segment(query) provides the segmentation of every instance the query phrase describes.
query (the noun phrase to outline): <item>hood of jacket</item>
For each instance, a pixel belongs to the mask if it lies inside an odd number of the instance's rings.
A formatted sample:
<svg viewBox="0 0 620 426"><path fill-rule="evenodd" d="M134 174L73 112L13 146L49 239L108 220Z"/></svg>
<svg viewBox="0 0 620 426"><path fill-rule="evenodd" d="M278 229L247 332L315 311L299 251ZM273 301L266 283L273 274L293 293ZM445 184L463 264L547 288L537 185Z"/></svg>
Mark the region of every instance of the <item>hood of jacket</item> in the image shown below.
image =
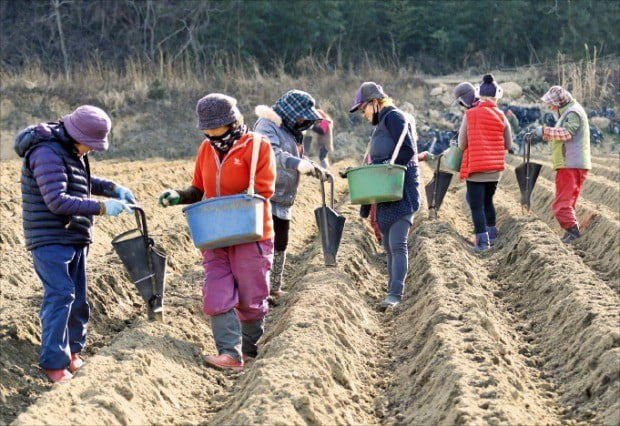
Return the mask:
<svg viewBox="0 0 620 426"><path fill-rule="evenodd" d="M55 122L48 122L30 126L20 132L16 137L14 143L14 150L20 158L24 158L29 150L40 143L54 140L60 142L64 147L72 147L72 140L61 123Z"/></svg>
<svg viewBox="0 0 620 426"><path fill-rule="evenodd" d="M279 127L281 127L283 122L283 118L279 115L270 107L266 105L258 105L255 109L255 114L260 118L266 119L271 121L275 123Z"/></svg>

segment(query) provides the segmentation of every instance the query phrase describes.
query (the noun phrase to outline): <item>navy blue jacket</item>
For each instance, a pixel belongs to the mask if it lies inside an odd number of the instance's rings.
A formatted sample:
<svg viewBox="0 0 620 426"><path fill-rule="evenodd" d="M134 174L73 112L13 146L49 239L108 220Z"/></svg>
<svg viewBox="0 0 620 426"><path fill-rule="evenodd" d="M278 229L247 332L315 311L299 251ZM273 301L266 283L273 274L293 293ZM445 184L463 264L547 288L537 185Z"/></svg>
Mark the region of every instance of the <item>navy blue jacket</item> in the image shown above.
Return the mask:
<svg viewBox="0 0 620 426"><path fill-rule="evenodd" d="M23 225L27 249L31 250L40 246L51 244L82 245L92 243L93 216L100 213L100 201L91 198L91 194L113 196L114 182L98 178L90 175L87 156L79 157L73 141L60 123L49 123L27 128L16 137L15 149L19 156L24 158L21 181L23 216Z"/></svg>
<svg viewBox="0 0 620 426"><path fill-rule="evenodd" d="M403 196L401 200L376 204L376 216L377 222L382 232L387 232L392 225L404 216L416 212L420 207L419 176L415 130L415 123L413 119L394 163L406 166ZM404 113L398 109L390 106L382 109L379 115L379 122L372 134L370 154L373 164L389 163L406 122Z"/></svg>

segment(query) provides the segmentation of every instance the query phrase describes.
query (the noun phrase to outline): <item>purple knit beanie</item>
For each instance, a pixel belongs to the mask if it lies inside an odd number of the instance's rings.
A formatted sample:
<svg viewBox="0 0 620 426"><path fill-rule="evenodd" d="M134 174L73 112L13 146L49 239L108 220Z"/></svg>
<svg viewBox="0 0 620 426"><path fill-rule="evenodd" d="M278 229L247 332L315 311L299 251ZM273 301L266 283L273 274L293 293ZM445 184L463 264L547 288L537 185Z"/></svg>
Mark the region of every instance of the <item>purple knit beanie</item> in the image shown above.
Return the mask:
<svg viewBox="0 0 620 426"><path fill-rule="evenodd" d="M107 137L111 128L111 120L105 111L97 107L89 105L82 105L71 113L63 117L62 121L66 130L73 139L79 143L87 146L96 151L106 151L108 148L108 141Z"/></svg>
<svg viewBox="0 0 620 426"><path fill-rule="evenodd" d="M501 88L497 83L494 78L493 74L487 74L483 76L483 81L478 87L478 95L481 97L488 97L500 99L502 96L503 92Z"/></svg>

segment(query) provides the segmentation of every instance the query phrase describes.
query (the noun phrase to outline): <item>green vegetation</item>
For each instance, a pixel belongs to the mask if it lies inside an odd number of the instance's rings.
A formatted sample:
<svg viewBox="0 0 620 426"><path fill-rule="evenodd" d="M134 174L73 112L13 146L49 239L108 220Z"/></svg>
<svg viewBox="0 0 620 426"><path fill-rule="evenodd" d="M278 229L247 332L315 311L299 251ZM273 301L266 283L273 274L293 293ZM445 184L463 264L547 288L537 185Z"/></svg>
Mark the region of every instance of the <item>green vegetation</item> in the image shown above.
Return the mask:
<svg viewBox="0 0 620 426"><path fill-rule="evenodd" d="M347 149L360 150L367 134L367 126L355 126L348 111L355 90L363 80L378 80L399 105L410 104L420 125L432 124L431 112L445 111L447 106L429 92L441 84L446 92L463 80L478 82L483 74L492 70L500 83L514 81L523 87L522 102L536 103L549 86L558 83L568 88L587 108L618 107L620 92L619 42L620 2L587 0L527 1L522 0L402 1L349 0L277 1L239 0L218 1L160 0L28 0L14 1L0 0L0 159L11 156L13 136L26 125L57 118L81 104L90 103L105 108L114 120L111 149L101 158L148 156L181 157L194 155L201 136L194 126L195 101L209 92L222 92L236 97L248 124L255 121L254 106L271 103L292 87L309 91L337 121L338 155L347 155Z"/></svg>
<svg viewBox="0 0 620 426"><path fill-rule="evenodd" d="M288 0L273 1L255 0L97 0L22 0L18 1L0 0L0 42L3 66L15 70L32 63L40 63L44 68L68 72L87 63L124 67L129 59L151 64L169 64L187 67L198 73L241 66L250 67L255 65L268 72L283 69L293 73L305 70L305 58L312 57L328 68L357 67L371 59L387 65L406 66L427 73L446 73L466 68L483 69L534 64L554 60L559 51L568 61L582 58L584 45L598 49L598 56L616 55L620 50L620 2L613 0Z"/></svg>

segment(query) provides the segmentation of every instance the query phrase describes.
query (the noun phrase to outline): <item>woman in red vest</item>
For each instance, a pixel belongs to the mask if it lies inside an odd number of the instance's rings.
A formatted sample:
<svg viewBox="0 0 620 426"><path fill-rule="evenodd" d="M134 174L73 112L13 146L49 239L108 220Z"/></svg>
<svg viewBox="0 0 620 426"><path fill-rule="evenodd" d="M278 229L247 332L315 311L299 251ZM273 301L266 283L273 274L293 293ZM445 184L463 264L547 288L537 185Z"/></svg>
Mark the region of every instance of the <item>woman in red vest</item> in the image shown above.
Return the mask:
<svg viewBox="0 0 620 426"><path fill-rule="evenodd" d="M511 128L507 119L501 110L497 106L497 101L502 97L502 89L494 80L493 75L488 74L483 77L483 81L476 90L476 97L481 100L474 106L466 111L459 132L458 140L460 148L464 150L460 171L460 179L466 179L467 191L467 199L472 213L475 235L475 251L487 250L497 240L496 216L493 199L501 174L504 169L505 151L511 148L512 142Z"/></svg>

